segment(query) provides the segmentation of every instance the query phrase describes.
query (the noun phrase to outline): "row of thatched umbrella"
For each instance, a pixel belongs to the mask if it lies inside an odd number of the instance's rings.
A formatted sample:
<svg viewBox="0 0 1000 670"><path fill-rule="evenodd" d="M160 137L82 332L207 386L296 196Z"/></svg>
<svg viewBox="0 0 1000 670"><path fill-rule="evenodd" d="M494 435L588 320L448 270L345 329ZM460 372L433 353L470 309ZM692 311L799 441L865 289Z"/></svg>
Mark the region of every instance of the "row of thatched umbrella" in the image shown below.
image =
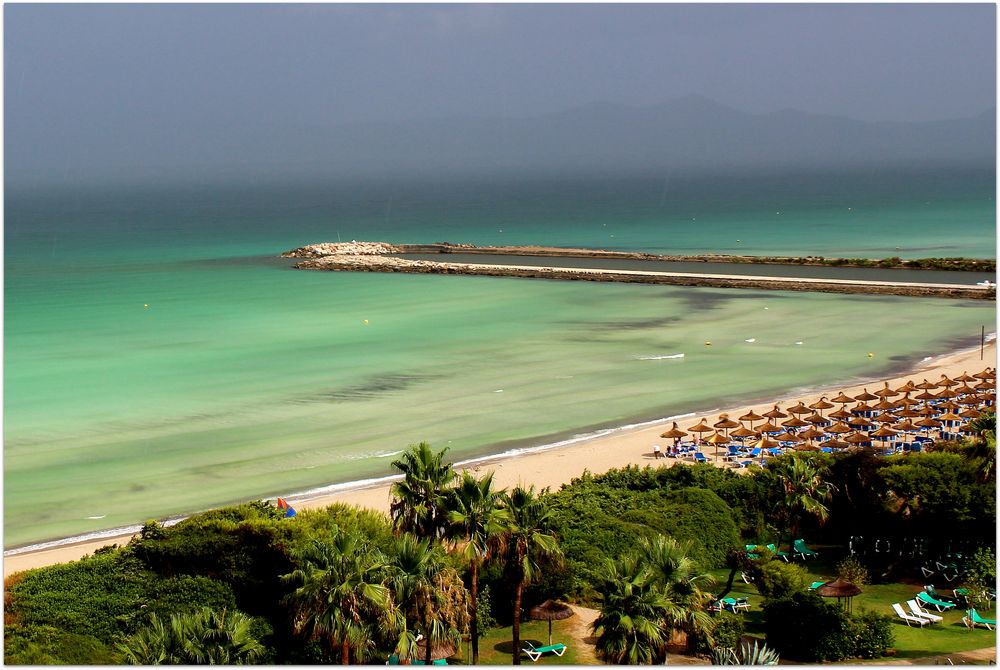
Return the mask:
<svg viewBox="0 0 1000 670"><path fill-rule="evenodd" d="M752 410L735 421L723 413L717 422L709 426L704 419L682 431L676 422L661 437L678 440L690 434L714 433L704 441L716 446L729 443L733 439L760 438L755 447L765 449L778 446L778 442L810 442L793 447L802 450L818 449L810 443L815 438L830 434L837 436L825 443L834 448L869 443L876 437L884 443L901 433L942 428L945 422L960 422L976 418L980 412L976 406L995 398L995 370L987 369L975 375L963 374L952 380L943 375L941 381L916 384L910 381L894 391L886 381L884 387L872 394L866 391L852 398L842 392L828 401L825 396L807 406L801 401L783 412L776 403L770 411L758 414ZM842 407L824 417L821 412L834 407L837 402ZM875 411L880 413L870 420L863 414ZM931 395L928 390L941 387L946 390ZM936 406L929 405L930 400L946 400ZM767 419L766 423L754 428L754 422ZM846 405L856 401L856 405L849 412ZM968 382L982 380L974 387L969 387ZM808 428L793 434L789 429ZM923 392L911 398L909 394L918 390ZM871 400L879 400L873 406L866 403ZM875 430L870 429L875 423L882 424ZM904 396L896 400L888 399L900 395ZM785 418L779 425L773 422ZM740 422L749 422L748 428ZM924 417L914 422L910 419Z"/></svg>

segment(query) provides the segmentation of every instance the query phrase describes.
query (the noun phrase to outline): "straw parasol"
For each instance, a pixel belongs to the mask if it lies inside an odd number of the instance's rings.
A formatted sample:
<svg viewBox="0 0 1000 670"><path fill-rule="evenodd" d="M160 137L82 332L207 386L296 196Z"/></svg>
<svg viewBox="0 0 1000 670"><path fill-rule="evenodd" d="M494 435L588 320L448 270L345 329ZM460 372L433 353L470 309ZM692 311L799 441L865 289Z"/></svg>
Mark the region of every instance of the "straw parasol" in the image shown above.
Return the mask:
<svg viewBox="0 0 1000 670"><path fill-rule="evenodd" d="M919 394L913 397L917 400L925 401L932 400L937 398L936 394L933 394L928 391L924 390Z"/></svg>
<svg viewBox="0 0 1000 670"><path fill-rule="evenodd" d="M883 412L872 419L877 423L886 424L890 424L895 423L899 420L897 416L891 413L887 412Z"/></svg>
<svg viewBox="0 0 1000 670"><path fill-rule="evenodd" d="M782 431L783 428L768 421L761 425L759 425L756 430L763 434L766 433L776 433Z"/></svg>
<svg viewBox="0 0 1000 670"><path fill-rule="evenodd" d="M817 413L809 415L804 420L812 424L817 425L830 423L828 419L824 417Z"/></svg>
<svg viewBox="0 0 1000 670"><path fill-rule="evenodd" d="M812 410L805 406L803 402L800 401L799 403L792 407L787 410L789 413L797 415L806 414L811 414Z"/></svg>
<svg viewBox="0 0 1000 670"><path fill-rule="evenodd" d="M971 394L976 393L976 389L966 383L952 390L958 395L967 395ZM990 387L988 382L981 382L981 384L987 384L987 388Z"/></svg>
<svg viewBox="0 0 1000 670"><path fill-rule="evenodd" d="M552 645L552 621L557 620L565 620L575 615L574 610L567 604L554 600L548 600L529 610L529 616L535 620L543 620L548 621L549 634L548 644Z"/></svg>
<svg viewBox="0 0 1000 670"><path fill-rule="evenodd" d="M811 440L815 438L824 436L825 432L815 427L811 427L798 434L801 437L807 440Z"/></svg>
<svg viewBox="0 0 1000 670"><path fill-rule="evenodd" d="M915 385L915 388L917 389L926 390L935 389L939 386L936 383L929 382L925 377L920 384Z"/></svg>
<svg viewBox="0 0 1000 670"><path fill-rule="evenodd" d="M431 660L437 660L444 659L454 655L457 651L456 646L448 640L437 642L431 644ZM417 658L421 660L426 659L427 649L427 639L422 637L416 644L418 650L418 654Z"/></svg>
<svg viewBox="0 0 1000 670"><path fill-rule="evenodd" d="M972 387L979 390L991 390L995 388L995 383L987 380L984 380L976 384Z"/></svg>
<svg viewBox="0 0 1000 670"><path fill-rule="evenodd" d="M717 429L724 429L728 432L729 429L736 428L740 426L741 424L737 422L730 419L729 418L728 414L721 414L718 421L712 425Z"/></svg>
<svg viewBox="0 0 1000 670"><path fill-rule="evenodd" d="M965 382L970 382L975 381L976 378L968 374L967 371L963 371L963 373L955 378L956 381Z"/></svg>
<svg viewBox="0 0 1000 670"><path fill-rule="evenodd" d="M948 399L957 397L960 394L950 389L951 388L946 388L935 395L935 397L939 399Z"/></svg>
<svg viewBox="0 0 1000 670"><path fill-rule="evenodd" d="M852 445L846 442L839 439L832 439L825 442L824 445L830 448L835 449L845 449Z"/></svg>
<svg viewBox="0 0 1000 670"><path fill-rule="evenodd" d="M777 442L765 436L763 437L752 446L755 448L763 449L767 449L774 448L780 446Z"/></svg>
<svg viewBox="0 0 1000 670"><path fill-rule="evenodd" d="M975 378L975 379L986 380L995 378L995 374L990 372L989 368L979 372L971 376Z"/></svg>
<svg viewBox="0 0 1000 670"><path fill-rule="evenodd" d="M773 405L773 409L761 415L770 419L774 419L787 418L789 414L782 412L777 404Z"/></svg>
<svg viewBox="0 0 1000 670"><path fill-rule="evenodd" d="M867 443L871 442L871 438L867 434L860 432L853 432L843 437L843 441L853 444L860 444Z"/></svg>
<svg viewBox="0 0 1000 670"><path fill-rule="evenodd" d="M957 385L957 382L950 379L944 374L941 375L941 380L937 382L938 387L945 387L945 388Z"/></svg>
<svg viewBox="0 0 1000 670"><path fill-rule="evenodd" d="M883 443L884 447L889 438L898 435L897 431L893 430L886 425L884 425L869 434L873 437L878 437Z"/></svg>
<svg viewBox="0 0 1000 670"><path fill-rule="evenodd" d="M913 432L919 432L919 427L915 425L912 421L906 420L896 424L892 425L892 428L898 431Z"/></svg>
<svg viewBox="0 0 1000 670"><path fill-rule="evenodd" d="M906 393L904 397L897 400L896 402L903 406L910 406L921 403L920 401L910 397L910 393Z"/></svg>
<svg viewBox="0 0 1000 670"><path fill-rule="evenodd" d="M865 417L857 416L858 417L853 417L847 422L852 426L857 427L866 428L872 425L872 422Z"/></svg>
<svg viewBox="0 0 1000 670"><path fill-rule="evenodd" d="M702 418L699 423L694 426L688 427L687 431L699 434L698 437L700 437L700 433L712 432L714 429L706 424L706 419Z"/></svg>
<svg viewBox="0 0 1000 670"><path fill-rule="evenodd" d="M926 418L916 422L916 425L926 429L926 431L929 435L931 428L939 428L942 426L941 422L935 419L931 418Z"/></svg>
<svg viewBox="0 0 1000 670"><path fill-rule="evenodd" d="M906 408L906 409L896 412L897 416L905 418L921 416L920 410L915 410L910 408Z"/></svg>
<svg viewBox="0 0 1000 670"><path fill-rule="evenodd" d="M815 592L822 597L836 597L839 603L846 598L845 609L850 612L852 606L851 599L855 596L864 592L858 586L841 578L826 583L818 587Z"/></svg>
<svg viewBox="0 0 1000 670"><path fill-rule="evenodd" d="M817 413L820 413L820 411L834 407L834 405L826 400L826 397L824 396L817 401L807 406L812 409L817 410Z"/></svg>
<svg viewBox="0 0 1000 670"><path fill-rule="evenodd" d="M717 460L718 458L718 450L719 444L729 443L730 441L729 437L721 434L717 431L704 441L715 446L715 454Z"/></svg>
<svg viewBox="0 0 1000 670"><path fill-rule="evenodd" d="M801 436L785 431L774 436L773 440L774 439L780 442L800 442L804 440Z"/></svg>
<svg viewBox="0 0 1000 670"><path fill-rule="evenodd" d="M865 402L860 402L850 409L851 413L854 414L858 414L872 411L873 408Z"/></svg>
<svg viewBox="0 0 1000 670"><path fill-rule="evenodd" d="M816 452L821 450L819 447L810 443L804 443L796 445L791 448L797 452Z"/></svg>
<svg viewBox="0 0 1000 670"><path fill-rule="evenodd" d="M959 413L959 416L965 419L971 420L979 417L981 413L979 410L972 407L968 408Z"/></svg>
<svg viewBox="0 0 1000 670"><path fill-rule="evenodd" d="M782 422L781 425L788 428L796 428L806 426L810 424L798 418L793 416L793 417L787 420Z"/></svg>
<svg viewBox="0 0 1000 670"><path fill-rule="evenodd" d="M904 385L895 390L900 393L908 393L916 388L912 381L908 380Z"/></svg>
<svg viewBox="0 0 1000 670"><path fill-rule="evenodd" d="M842 390L837 397L831 398L831 402L839 403L845 405L854 401L854 398L847 396Z"/></svg>
<svg viewBox="0 0 1000 670"><path fill-rule="evenodd" d="M754 437L759 434L759 430L752 430L747 428L741 425L740 427L730 432L730 437L736 437L742 439L748 437Z"/></svg>
<svg viewBox="0 0 1000 670"><path fill-rule="evenodd" d="M862 393L858 395L853 398L857 401L865 402L878 399L878 396L870 394L867 390L867 388L864 388Z"/></svg>
<svg viewBox="0 0 1000 670"><path fill-rule="evenodd" d="M851 432L852 428L846 424L842 422L838 422L826 428L825 431L827 433L838 434L842 434Z"/></svg>
<svg viewBox="0 0 1000 670"><path fill-rule="evenodd" d="M688 433L678 428L677 422L673 422L671 428L660 435L663 438L674 438L674 446L676 446L680 438L681 438L689 434Z"/></svg>
<svg viewBox="0 0 1000 670"><path fill-rule="evenodd" d="M748 413L738 418L741 421L749 421L751 429L753 426L753 422L759 420L766 418L750 410Z"/></svg>
<svg viewBox="0 0 1000 670"><path fill-rule="evenodd" d="M885 411L894 409L900 406L900 403L896 401L891 401L887 399L883 398L877 403L871 406L874 410Z"/></svg>
<svg viewBox="0 0 1000 670"><path fill-rule="evenodd" d="M832 419L843 420L849 419L852 415L850 412L843 408L829 413L827 416Z"/></svg>

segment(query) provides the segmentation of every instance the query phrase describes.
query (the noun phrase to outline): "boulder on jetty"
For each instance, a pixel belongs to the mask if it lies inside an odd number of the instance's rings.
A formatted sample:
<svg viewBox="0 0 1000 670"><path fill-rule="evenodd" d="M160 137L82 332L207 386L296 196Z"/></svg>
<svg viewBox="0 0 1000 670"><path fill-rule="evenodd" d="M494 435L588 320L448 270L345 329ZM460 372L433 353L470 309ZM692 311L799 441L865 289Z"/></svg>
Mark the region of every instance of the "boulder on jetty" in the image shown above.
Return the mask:
<svg viewBox="0 0 1000 670"><path fill-rule="evenodd" d="M282 257L297 258L319 258L327 256L366 256L381 255L401 252L400 248L384 242L360 242L351 240L351 242L325 243L320 243L308 245L281 254Z"/></svg>

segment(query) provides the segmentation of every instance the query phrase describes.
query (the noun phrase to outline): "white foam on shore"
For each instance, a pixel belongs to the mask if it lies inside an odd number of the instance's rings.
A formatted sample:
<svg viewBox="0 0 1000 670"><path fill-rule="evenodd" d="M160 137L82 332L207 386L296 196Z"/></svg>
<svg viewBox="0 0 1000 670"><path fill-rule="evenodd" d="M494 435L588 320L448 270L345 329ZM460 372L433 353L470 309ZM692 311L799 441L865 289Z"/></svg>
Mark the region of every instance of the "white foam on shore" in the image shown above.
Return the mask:
<svg viewBox="0 0 1000 670"><path fill-rule="evenodd" d="M685 353L676 353L678 354L662 355L658 355L636 356L637 360L659 360L676 359L680 359L685 357Z"/></svg>
<svg viewBox="0 0 1000 670"><path fill-rule="evenodd" d="M10 549L3 552L4 557L56 548L74 544L103 539L107 539L133 535L141 531L143 524L123 526L65 538ZM159 522L162 527L169 527L189 517L185 516L170 519Z"/></svg>

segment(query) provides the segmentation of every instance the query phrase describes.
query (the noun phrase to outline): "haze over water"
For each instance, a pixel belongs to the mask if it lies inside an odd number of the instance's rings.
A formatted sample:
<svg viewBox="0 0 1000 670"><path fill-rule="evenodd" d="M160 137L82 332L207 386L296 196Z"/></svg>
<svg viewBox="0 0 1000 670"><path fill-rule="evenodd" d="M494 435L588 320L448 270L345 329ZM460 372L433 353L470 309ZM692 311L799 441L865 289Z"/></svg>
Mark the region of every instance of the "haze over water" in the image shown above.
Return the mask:
<svg viewBox="0 0 1000 670"><path fill-rule="evenodd" d="M701 179L657 176L612 180L391 181L304 187L12 192L6 202L5 435L5 531L7 547L338 482L388 474L392 454L419 440L450 448L454 459L542 444L603 427L716 407L721 403L882 373L978 339L980 326L996 323L993 303L438 276L403 276L293 271L277 253L309 242L359 239L579 246L673 252L807 253L830 256L992 256L995 246L992 172L948 172L876 178L866 173Z"/></svg>

